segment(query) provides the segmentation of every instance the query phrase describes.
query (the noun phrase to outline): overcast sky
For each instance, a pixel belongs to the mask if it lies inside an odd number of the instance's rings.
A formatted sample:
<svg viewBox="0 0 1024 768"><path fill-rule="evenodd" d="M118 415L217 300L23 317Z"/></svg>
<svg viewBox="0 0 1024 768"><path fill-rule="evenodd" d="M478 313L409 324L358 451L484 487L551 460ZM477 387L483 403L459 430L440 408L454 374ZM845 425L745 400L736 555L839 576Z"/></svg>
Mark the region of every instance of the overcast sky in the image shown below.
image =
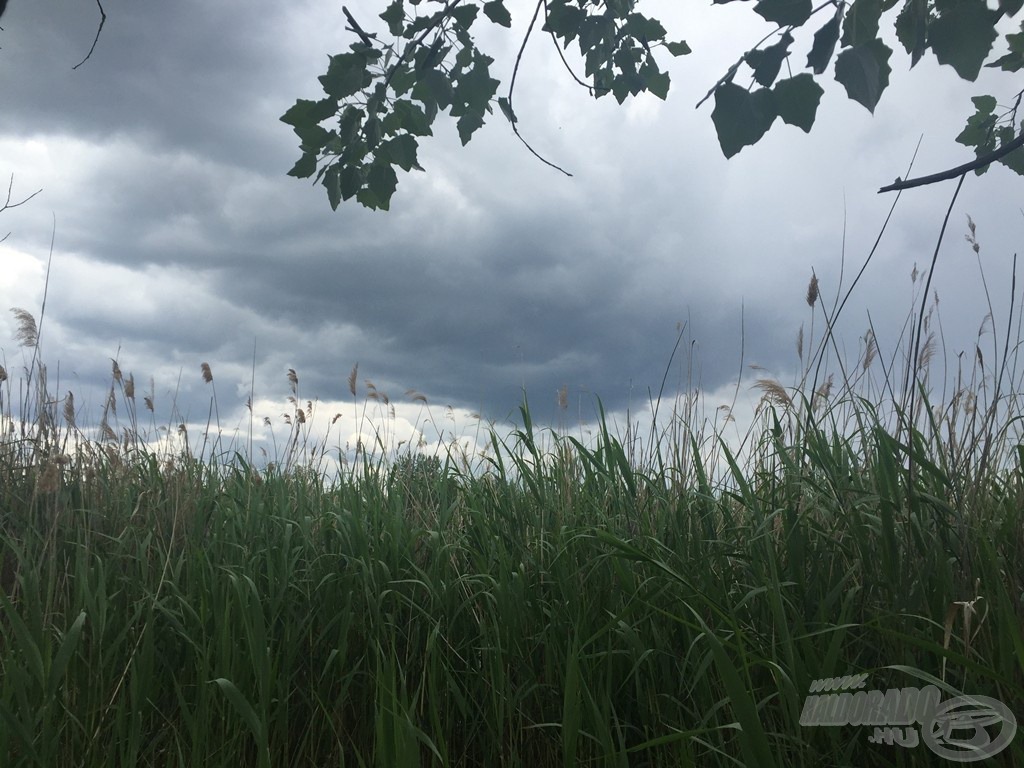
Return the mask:
<svg viewBox="0 0 1024 768"><path fill-rule="evenodd" d="M338 433L343 442L356 428L346 378L358 361L361 402L368 378L399 407L399 417L421 424L424 417L405 390L423 393L439 418L449 404L456 419L444 428L470 429L469 411L503 424L515 416L524 386L539 422L558 420L556 391L566 385L573 416L592 417L597 395L612 412L644 408L649 390L657 391L682 322L693 365L681 354L669 380L670 391L700 385L713 409L726 399L743 367L743 393L764 373L747 367L755 362L789 385L797 367L795 335L812 317L803 297L813 268L829 305L839 287L845 233L846 283L865 259L894 198L876 191L904 172L923 133L913 176L940 171L973 158L970 150L955 143L977 92L1012 98L1011 83L986 71L983 84L964 83L928 55L912 73L902 49L894 52L892 84L872 116L826 75L818 80L827 88L811 135L778 122L761 142L728 161L721 154L710 118L712 103L693 107L731 63L770 29L746 4L646 2L642 5L695 50L692 56L662 60L674 78L668 100L594 101L557 68L548 37L532 40L517 84L516 109L523 133L540 152L575 174L568 179L535 160L520 146L499 114L464 149L443 115L419 150L424 173L401 174L390 212L370 212L349 202L332 213L322 188L284 175L298 157L297 138L278 118L299 98L320 98L318 75L352 41L336 0L105 1L108 19L91 60L72 72L91 45L100 13L88 0L10 0L0 34L0 178L14 174L14 200L43 189L30 203L0 215L0 292L0 362L15 373L23 363L9 306L39 312L51 235L55 242L41 346L56 396L73 390L84 418L97 419L114 357L145 391L151 376L164 423L172 400L190 423L205 422L210 395L199 364L210 363L224 428L239 424L254 377L257 415L279 420L289 394L288 368L298 372L301 399L317 398L328 417L347 402ZM970 349L986 309L975 254L964 240L967 213L974 219L999 323L1005 323L1011 260L1023 239L1022 180L1001 166L967 181L954 210L935 279L949 354ZM841 339L853 360L870 316L889 355L912 304L911 270L927 271L953 183L904 192L883 242L843 314ZM481 20L478 40L497 60L493 73L506 83L531 4L509 0L515 28L507 35ZM366 29L386 34L380 0L350 0L348 7ZM793 72L803 71L806 41L795 46Z"/></svg>

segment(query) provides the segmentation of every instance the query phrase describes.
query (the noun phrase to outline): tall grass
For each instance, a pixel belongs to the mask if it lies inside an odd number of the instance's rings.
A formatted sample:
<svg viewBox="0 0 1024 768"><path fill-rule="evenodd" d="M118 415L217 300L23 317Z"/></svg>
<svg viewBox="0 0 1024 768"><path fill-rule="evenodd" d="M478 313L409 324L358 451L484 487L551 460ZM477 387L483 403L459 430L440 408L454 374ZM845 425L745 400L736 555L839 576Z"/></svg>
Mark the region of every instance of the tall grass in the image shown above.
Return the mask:
<svg viewBox="0 0 1024 768"><path fill-rule="evenodd" d="M52 397L40 357L32 355L16 389L5 369L0 383L0 764L6 766L669 766L919 765L939 760L926 749L869 743L870 726L802 727L801 714L814 680L866 673L872 690L936 684L946 697L961 693L994 697L1020 713L1024 694L1024 490L1016 346L998 345L988 358L979 351L948 397L937 402L926 364L902 347L915 391L914 411L899 386L899 350L886 359L870 331L855 362L839 361L839 384L816 366L832 339L812 332L797 345L805 368L793 387L763 376L758 413L748 433L729 435L730 422L701 420L696 397L656 398L645 440L632 422L620 436L599 406L594 438L538 428L526 403L512 432L492 430L485 464L470 466L453 452L431 460L412 452L392 466L366 450L341 473L325 474L326 442L307 449L293 430L275 463L264 465L236 446L205 452L186 442L155 449L135 411L134 380L115 370L100 426L89 431L76 423L74 399ZM1024 737L986 764L1024 764ZM26 312L19 316L19 342L38 349ZM290 371L294 406L301 413L297 375ZM214 394L208 441L219 421Z"/></svg>

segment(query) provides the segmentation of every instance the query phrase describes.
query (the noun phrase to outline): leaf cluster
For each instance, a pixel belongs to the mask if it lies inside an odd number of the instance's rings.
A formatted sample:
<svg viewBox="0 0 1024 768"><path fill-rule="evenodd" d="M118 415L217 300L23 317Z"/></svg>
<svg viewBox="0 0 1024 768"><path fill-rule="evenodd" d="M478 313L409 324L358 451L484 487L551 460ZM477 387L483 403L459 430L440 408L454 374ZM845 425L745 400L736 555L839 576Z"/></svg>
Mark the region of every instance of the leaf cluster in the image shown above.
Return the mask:
<svg viewBox="0 0 1024 768"><path fill-rule="evenodd" d="M325 96L318 100L300 99L282 118L299 136L301 157L288 174L324 184L332 209L351 197L370 209L388 209L398 181L396 170L423 170L418 161L419 138L432 135L434 120L443 112L453 118L462 143L466 144L497 106L519 136L518 118L513 109L513 91L523 49L517 58L507 95L497 96L500 81L492 75L493 59L478 48L472 33L481 20L509 29L514 21L505 0L391 0L379 17L388 32L368 32L344 9L354 40L346 52L329 57L328 71L319 78ZM999 38L998 22L1018 15L1024 0L999 0L995 9L983 0L830 0L815 8L811 0L755 0L753 10L775 28L731 66L704 98L714 97L712 120L726 158L759 141L777 120L810 132L824 91L817 79L831 67L849 97L873 113L889 83L893 51L880 35L887 21L914 68L928 51L964 79L975 81ZM667 99L671 80L656 58L663 51L674 57L691 53L687 43L670 41L663 23L639 11L641 0L539 0L523 38L524 49L538 16L572 77L597 98L611 94L619 103L645 92ZM1020 131L1017 121L1020 92L1013 106L1000 112L993 96L975 97L976 112L957 141L975 148L979 159L1004 148L999 160L1020 174L1024 169L1024 154L1010 146ZM1006 52L986 66L1017 73L1024 65L1024 23L1020 32L1005 34ZM583 64L582 76L573 71L565 55L575 47ZM795 51L805 42L805 71L795 73ZM737 0L713 0L719 5Z"/></svg>

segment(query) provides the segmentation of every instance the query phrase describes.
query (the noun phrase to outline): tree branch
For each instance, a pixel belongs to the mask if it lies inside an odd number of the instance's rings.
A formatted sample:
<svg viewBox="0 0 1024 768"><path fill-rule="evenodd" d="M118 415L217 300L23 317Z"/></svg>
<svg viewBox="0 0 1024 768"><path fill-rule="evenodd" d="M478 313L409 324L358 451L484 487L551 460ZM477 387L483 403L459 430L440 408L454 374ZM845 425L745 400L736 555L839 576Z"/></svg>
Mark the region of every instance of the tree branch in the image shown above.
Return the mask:
<svg viewBox="0 0 1024 768"><path fill-rule="evenodd" d="M106 20L106 15L100 0L96 0L99 9L101 14L101 18L93 43L84 59L71 69L76 70L81 66L90 58L94 51Z"/></svg>
<svg viewBox="0 0 1024 768"><path fill-rule="evenodd" d="M26 203L40 193L43 189L40 189L20 201L15 203L11 203L14 175L12 172L11 176L6 200L0 208L0 213L10 209L18 207ZM0 239L0 243L4 242L12 233L9 232Z"/></svg>
<svg viewBox="0 0 1024 768"><path fill-rule="evenodd" d="M539 0L533 16L524 37L522 44L518 53L511 78L508 95L509 119L513 132L528 150L532 154L543 163L571 178L571 173L544 158L522 137L517 126L513 106L513 94L517 75L520 67L523 54L536 22L541 8L546 8L545 0Z"/></svg>
<svg viewBox="0 0 1024 768"><path fill-rule="evenodd" d="M353 17L347 8L343 5L342 9L343 13L351 26L348 29L358 35L366 46L373 48L374 44L371 35L367 34L360 26Z"/></svg>
<svg viewBox="0 0 1024 768"><path fill-rule="evenodd" d="M935 183L956 178L969 172L986 166L998 160L1012 152L1024 146L1024 131L1018 137L994 151L979 157L972 161L946 171L914 179L902 180L898 178L894 183L879 189L878 193L901 190Z"/></svg>

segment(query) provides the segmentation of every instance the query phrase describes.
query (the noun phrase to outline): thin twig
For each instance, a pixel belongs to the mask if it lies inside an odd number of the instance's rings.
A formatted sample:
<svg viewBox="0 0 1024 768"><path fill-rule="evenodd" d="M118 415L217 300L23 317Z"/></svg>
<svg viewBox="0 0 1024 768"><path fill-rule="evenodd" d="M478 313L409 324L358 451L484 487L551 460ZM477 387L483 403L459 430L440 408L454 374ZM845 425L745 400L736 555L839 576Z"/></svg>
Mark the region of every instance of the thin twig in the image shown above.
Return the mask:
<svg viewBox="0 0 1024 768"><path fill-rule="evenodd" d="M14 174L12 173L10 179L8 191L5 203L0 208L0 214L4 211L18 207L26 203L40 193L42 189L38 190L22 200L16 203L11 203ZM12 233L9 232L0 239L0 243L4 242Z"/></svg>
<svg viewBox="0 0 1024 768"><path fill-rule="evenodd" d="M518 53L511 78L508 95L509 119L513 132L528 150L532 154L543 163L571 178L572 174L541 156L522 136L517 127L513 105L513 97L514 87L524 51L540 12L541 8L545 7L545 0L539 0L532 18L523 39L522 44Z"/></svg>
<svg viewBox="0 0 1024 768"><path fill-rule="evenodd" d="M915 187L927 185L953 179L988 165L998 160L1024 145L1024 131L1010 142L993 151L955 168L942 172L914 179L902 180L898 179L892 184L879 189L877 193L902 190Z"/></svg>
<svg viewBox="0 0 1024 768"><path fill-rule="evenodd" d="M101 18L93 43L84 59L71 69L76 70L81 66L90 58L94 51L106 20L106 15L100 0L96 0L99 9L101 14Z"/></svg>

